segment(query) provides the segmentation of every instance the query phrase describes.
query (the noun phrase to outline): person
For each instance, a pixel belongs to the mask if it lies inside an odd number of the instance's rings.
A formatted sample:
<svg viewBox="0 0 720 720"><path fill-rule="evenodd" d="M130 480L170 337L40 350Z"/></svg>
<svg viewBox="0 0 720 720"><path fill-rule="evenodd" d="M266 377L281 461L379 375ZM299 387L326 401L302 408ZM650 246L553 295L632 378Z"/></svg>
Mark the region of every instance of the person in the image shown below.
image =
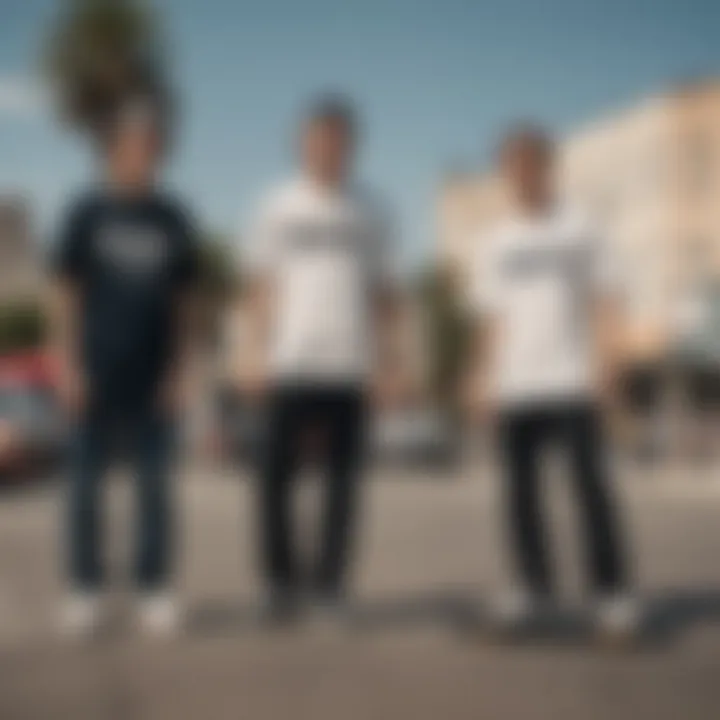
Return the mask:
<svg viewBox="0 0 720 720"><path fill-rule="evenodd" d="M169 144L170 110L164 100L141 96L128 100L98 131L102 177L93 190L85 192L72 203L54 254L53 316L56 348L60 361L60 396L77 430L70 470L68 559L71 591L61 617L64 631L81 634L97 631L105 618L103 592L105 577L101 554L100 492L102 480L119 446L131 454L137 474L138 515L135 579L139 593L138 619L144 631L167 634L176 628L181 613L171 590L172 526L170 488L176 426L188 392L193 287L198 271L197 233L184 207L160 188L160 170Z"/></svg>
<svg viewBox="0 0 720 720"><path fill-rule="evenodd" d="M372 393L380 391L376 373L393 318L392 265L387 212L375 196L353 179L354 161L359 131L355 112L344 98L330 94L312 102L300 129L300 170L298 176L271 192L260 209L246 259L252 277L249 301L250 332L256 360L242 382L244 394L263 399L267 421L259 475L260 546L268 597L263 603L262 618L274 621L294 616L302 596L321 614L338 616L346 605L346 585L359 482L366 453L366 426ZM326 478L318 557L309 573L301 572L291 516L291 486L302 461L311 457L322 465Z"/></svg>
<svg viewBox="0 0 720 720"><path fill-rule="evenodd" d="M496 429L504 471L510 538L519 574L519 587L500 600L495 618L500 629L516 631L530 628L553 598L553 575L545 538L540 489L541 455L548 445L557 441L569 455L584 531L589 570L597 600L597 627L601 633L618 637L635 632L638 608L628 591L628 576L605 464L606 447L603 440L601 403L612 383L619 278L609 250L583 213L559 203L554 189L555 149L549 134L534 125L519 125L505 136L499 154L500 169L509 200L509 215L493 230L477 240L477 255L472 273L472 304L479 317L472 366L464 386L465 401Z"/></svg>

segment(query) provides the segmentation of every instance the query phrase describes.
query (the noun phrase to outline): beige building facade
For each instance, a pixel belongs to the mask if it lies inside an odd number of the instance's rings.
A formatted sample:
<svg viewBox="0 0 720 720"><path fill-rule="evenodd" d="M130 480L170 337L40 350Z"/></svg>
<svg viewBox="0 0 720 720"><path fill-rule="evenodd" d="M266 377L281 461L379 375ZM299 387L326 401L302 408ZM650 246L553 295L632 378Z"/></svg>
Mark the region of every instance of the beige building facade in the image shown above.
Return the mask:
<svg viewBox="0 0 720 720"><path fill-rule="evenodd" d="M40 263L31 225L31 214L29 205L21 196L8 195L0 197L0 302L7 302L36 296L40 288Z"/></svg>
<svg viewBox="0 0 720 720"><path fill-rule="evenodd" d="M698 283L720 274L720 79L688 84L601 119L560 140L559 183L562 197L592 213L608 237L625 281L626 353L639 360L659 356L672 344L680 304ZM500 179L492 173L448 176L441 189L438 212L439 258L463 283L477 244L484 232L507 212L507 201Z"/></svg>

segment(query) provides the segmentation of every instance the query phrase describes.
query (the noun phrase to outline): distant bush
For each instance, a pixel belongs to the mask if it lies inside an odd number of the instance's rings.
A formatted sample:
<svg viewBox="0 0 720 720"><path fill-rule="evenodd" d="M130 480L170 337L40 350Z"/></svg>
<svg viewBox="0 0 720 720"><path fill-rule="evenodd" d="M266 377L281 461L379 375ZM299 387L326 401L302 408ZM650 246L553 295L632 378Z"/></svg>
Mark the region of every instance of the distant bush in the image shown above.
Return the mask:
<svg viewBox="0 0 720 720"><path fill-rule="evenodd" d="M223 302L238 289L239 282L237 265L229 243L221 236L211 234L206 236L200 247L200 291L205 299Z"/></svg>
<svg viewBox="0 0 720 720"><path fill-rule="evenodd" d="M433 267L427 270L419 279L418 288L425 318L428 325L428 350L430 361L430 380L431 388L436 398L445 405L452 406L471 340L471 323L464 310L452 277L444 268Z"/></svg>
<svg viewBox="0 0 720 720"><path fill-rule="evenodd" d="M28 300L9 302L0 307L0 353L4 354L38 347L45 342L47 327L47 318L39 301Z"/></svg>

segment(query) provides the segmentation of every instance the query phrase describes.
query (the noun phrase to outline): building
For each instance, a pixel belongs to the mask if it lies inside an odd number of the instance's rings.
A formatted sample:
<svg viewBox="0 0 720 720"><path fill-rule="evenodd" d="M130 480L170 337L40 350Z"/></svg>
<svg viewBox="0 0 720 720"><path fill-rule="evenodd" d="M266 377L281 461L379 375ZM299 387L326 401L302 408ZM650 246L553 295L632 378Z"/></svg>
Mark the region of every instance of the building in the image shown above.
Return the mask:
<svg viewBox="0 0 720 720"><path fill-rule="evenodd" d="M683 298L710 276L720 276L720 79L688 83L595 122L561 140L559 171L563 196L594 213L607 232L627 279L627 353L635 358L654 357L665 350L672 339L676 309ZM500 181L491 173L449 175L443 184L439 200L439 257L463 283L475 243L482 237L482 231L501 218L505 210L505 199Z"/></svg>
<svg viewBox="0 0 720 720"><path fill-rule="evenodd" d="M40 287L40 265L31 225L31 214L29 204L21 196L8 195L0 197L0 303L25 299L36 296Z"/></svg>

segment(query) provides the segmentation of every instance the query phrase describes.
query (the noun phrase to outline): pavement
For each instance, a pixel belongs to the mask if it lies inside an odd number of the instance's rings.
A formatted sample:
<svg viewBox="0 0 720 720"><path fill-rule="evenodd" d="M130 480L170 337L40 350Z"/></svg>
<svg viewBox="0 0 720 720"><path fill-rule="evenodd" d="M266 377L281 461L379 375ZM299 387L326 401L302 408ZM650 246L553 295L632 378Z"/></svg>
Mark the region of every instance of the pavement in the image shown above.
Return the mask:
<svg viewBox="0 0 720 720"><path fill-rule="evenodd" d="M253 496L245 474L189 464L178 481L180 555L178 589L187 609L187 628L179 637L159 642L139 636L132 622L132 597L125 572L130 554L132 485L119 476L108 483L106 525L108 563L111 568L113 621L109 634L91 645L75 645L56 636L55 618L62 595L62 483L50 482L0 493L0 720L258 720L286 718L316 720L477 720L481 719L624 720L713 720L720 709L720 472L669 466L642 472L630 467L618 468L617 483L639 588L653 613L649 640L631 652L612 652L597 645L583 628L581 558L571 491L563 481L562 466L549 467L547 496L566 618L579 621L519 646L495 645L470 622L483 602L508 582L495 473L491 466L450 473L414 473L377 469L365 489L355 575L355 623L343 630L304 624L276 632L262 631L251 621L253 602L259 590L255 569ZM316 508L313 483L307 482L298 497L300 519L310 525Z"/></svg>

